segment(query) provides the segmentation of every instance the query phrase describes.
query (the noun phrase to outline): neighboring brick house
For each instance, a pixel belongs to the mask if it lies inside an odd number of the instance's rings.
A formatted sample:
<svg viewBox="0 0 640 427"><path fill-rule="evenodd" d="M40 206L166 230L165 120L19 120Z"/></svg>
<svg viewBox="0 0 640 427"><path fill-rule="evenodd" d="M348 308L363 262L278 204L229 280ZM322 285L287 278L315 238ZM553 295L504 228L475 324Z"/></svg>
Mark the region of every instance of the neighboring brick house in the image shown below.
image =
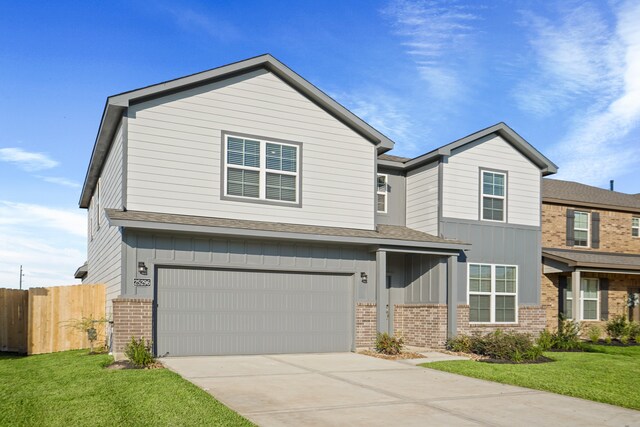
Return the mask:
<svg viewBox="0 0 640 427"><path fill-rule="evenodd" d="M547 327L553 329L557 328L559 313L568 318L591 324L603 323L613 315L622 314L628 315L635 320L640 320L639 307L630 308L628 302L640 294L640 197L590 186L574 182L546 179L543 183L542 214L542 254L543 260L542 283L542 301L546 311ZM574 289L573 283L580 284L576 299Z"/></svg>
<svg viewBox="0 0 640 427"><path fill-rule="evenodd" d="M376 332L404 334L409 344L442 348L446 339L461 332L494 330L499 327L537 333L544 327L544 311L540 302L540 193L542 177L556 172L556 166L503 122L412 159L388 155L395 143L268 54L185 77L108 97L79 203L89 216L88 263L76 273L87 283L106 283L109 314L113 317L113 351L119 354L132 335L152 338L156 355L199 355L347 351L372 344Z"/></svg>

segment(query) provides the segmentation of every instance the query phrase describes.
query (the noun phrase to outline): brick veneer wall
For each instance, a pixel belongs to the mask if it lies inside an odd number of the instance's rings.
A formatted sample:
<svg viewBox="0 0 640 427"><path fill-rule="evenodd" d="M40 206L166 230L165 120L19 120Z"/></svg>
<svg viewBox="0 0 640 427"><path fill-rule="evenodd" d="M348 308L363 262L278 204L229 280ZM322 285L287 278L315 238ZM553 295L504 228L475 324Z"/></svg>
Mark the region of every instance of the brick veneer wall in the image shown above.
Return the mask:
<svg viewBox="0 0 640 427"><path fill-rule="evenodd" d="M572 209L590 212L598 212L600 216L600 247L596 249L578 247L577 249L621 253L640 253L640 238L632 237L631 232L632 217L640 215L630 213L575 207L570 207ZM575 247L566 247L566 213L568 206L543 203L542 208L542 247L566 249L576 249Z"/></svg>
<svg viewBox="0 0 640 427"><path fill-rule="evenodd" d="M376 303L368 303L358 303L356 307L356 347L371 347L374 345L377 331L376 307Z"/></svg>
<svg viewBox="0 0 640 427"><path fill-rule="evenodd" d="M142 338L150 341L152 337L152 300L140 298L117 298L113 300L113 346L112 350L114 354L118 355L123 353L125 347L133 336L137 339Z"/></svg>
<svg viewBox="0 0 640 427"><path fill-rule="evenodd" d="M436 349L444 348L447 337L447 306L443 304L402 304L394 306L394 330L396 335L400 335L404 338L405 344Z"/></svg>
<svg viewBox="0 0 640 427"><path fill-rule="evenodd" d="M477 333L482 334L490 333L498 329L506 331L513 331L527 333L536 336L544 329L546 324L544 307L540 306L520 306L518 314L518 324L513 325L507 324L483 324L481 325L469 323L469 305L458 305L457 316L457 329L459 334L473 334Z"/></svg>
<svg viewBox="0 0 640 427"><path fill-rule="evenodd" d="M640 277L633 275L616 274L594 273L586 273L582 272L581 277L590 278L609 278L608 299L609 320L614 315L618 315L623 314L628 315L627 301L629 290L634 291L640 288ZM542 274L542 303L546 313L546 326L551 330L557 329L558 323L558 282L559 274ZM603 327L606 321L582 321L583 325L599 324Z"/></svg>

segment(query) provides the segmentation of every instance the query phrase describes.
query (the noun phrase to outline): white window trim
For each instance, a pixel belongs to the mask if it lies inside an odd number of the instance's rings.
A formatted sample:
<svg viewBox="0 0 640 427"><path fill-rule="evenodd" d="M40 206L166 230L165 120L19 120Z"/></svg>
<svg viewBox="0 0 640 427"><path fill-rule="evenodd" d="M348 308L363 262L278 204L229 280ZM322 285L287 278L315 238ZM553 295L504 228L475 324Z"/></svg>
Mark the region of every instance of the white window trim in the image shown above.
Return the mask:
<svg viewBox="0 0 640 427"><path fill-rule="evenodd" d="M388 203L388 194L387 190L388 184L388 174L382 174L378 173L376 177L376 211L379 213L387 213L388 207L387 209ZM384 210L378 210L378 205L377 196L380 195L384 195L385 197ZM379 191L377 180L380 176L385 178L385 187L384 191Z"/></svg>
<svg viewBox="0 0 640 427"><path fill-rule="evenodd" d="M503 172L488 170L481 169L480 196L480 204L481 202L480 211L480 217L482 221L485 221L501 223L506 223L507 215L507 174ZM489 173L503 176L504 188L504 196L489 195L485 195L484 190L484 173ZM503 200L503 220L485 219L484 216L484 199L485 197Z"/></svg>
<svg viewBox="0 0 640 427"><path fill-rule="evenodd" d="M574 245L575 247L590 248L591 246L591 213L586 211L580 211L576 210L574 213L574 225L573 229ZM576 228L575 214L582 213L587 215L587 229L581 228ZM575 239L575 231L587 231L587 245L585 246L581 245L577 245Z"/></svg>
<svg viewBox="0 0 640 427"><path fill-rule="evenodd" d="M570 317L566 317L566 320L572 320L574 319L573 312L573 299L574 291L573 287L572 278L571 277L567 277L567 290L569 285L571 285L571 290L572 294L571 298L567 297L565 299L565 304L569 304L569 302L571 306L572 316ZM566 312L566 305L565 307L565 314Z"/></svg>
<svg viewBox="0 0 640 427"><path fill-rule="evenodd" d="M512 325L519 323L519 309L518 302L519 280L518 265L498 264L489 264L485 263L467 262L467 305L470 305L470 295L486 295L490 296L490 322L469 322L470 324L487 325L489 324ZM491 266L491 292L470 292L470 268L472 264L482 266ZM515 296L515 321L511 322L495 322L495 296ZM496 290L495 269L497 266L502 267L515 267L516 279L516 293L498 292Z"/></svg>
<svg viewBox="0 0 640 427"><path fill-rule="evenodd" d="M580 316L580 321L586 321L588 322L599 321L601 317L600 306L600 280L596 278L581 278L580 289L580 302L579 306ZM582 280L595 280L597 288L596 293L596 298L584 298L584 292L582 288ZM584 319L584 301L596 301L596 319Z"/></svg>
<svg viewBox="0 0 640 427"><path fill-rule="evenodd" d="M632 231L631 236L634 238L640 238L640 217L632 217L632 224L631 229ZM633 235L633 231L634 229L638 231L638 235L636 236ZM634 225L633 222L634 219L638 220L638 225Z"/></svg>
<svg viewBox="0 0 640 427"><path fill-rule="evenodd" d="M102 178L99 178L96 187L96 230L100 231L99 230L101 225L101 215L100 208L102 195L101 194L101 189L102 187L101 182Z"/></svg>
<svg viewBox="0 0 640 427"><path fill-rule="evenodd" d="M224 197L231 199L237 199L297 206L300 202L300 170L301 166L300 161L300 145L278 141L273 141L266 139L245 136L233 134L225 134L223 144L224 144L223 175L223 191ZM255 167L233 164L228 164L228 139L231 137L245 140L248 139L260 142L260 156L259 154L260 167ZM259 197L255 198L251 197L228 194L228 190L227 181L229 168L237 169L241 169L259 172ZM279 200L266 198L266 173L272 173L292 176L296 176L296 201ZM266 147L267 143L296 148L296 172L291 172L266 168Z"/></svg>

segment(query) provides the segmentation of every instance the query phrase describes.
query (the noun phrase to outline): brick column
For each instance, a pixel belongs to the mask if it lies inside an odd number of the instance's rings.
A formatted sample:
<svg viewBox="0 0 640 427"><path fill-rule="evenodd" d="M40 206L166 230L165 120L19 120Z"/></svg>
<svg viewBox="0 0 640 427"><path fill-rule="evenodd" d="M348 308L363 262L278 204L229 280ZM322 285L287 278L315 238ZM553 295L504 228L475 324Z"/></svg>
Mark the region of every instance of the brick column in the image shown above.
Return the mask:
<svg viewBox="0 0 640 427"><path fill-rule="evenodd" d="M116 358L122 355L126 346L130 341L132 337L137 339L141 338L152 341L152 299L119 297L113 300L113 352Z"/></svg>
<svg viewBox="0 0 640 427"><path fill-rule="evenodd" d="M358 303L356 307L356 347L373 347L376 337L377 327L376 304L363 302L364 303Z"/></svg>

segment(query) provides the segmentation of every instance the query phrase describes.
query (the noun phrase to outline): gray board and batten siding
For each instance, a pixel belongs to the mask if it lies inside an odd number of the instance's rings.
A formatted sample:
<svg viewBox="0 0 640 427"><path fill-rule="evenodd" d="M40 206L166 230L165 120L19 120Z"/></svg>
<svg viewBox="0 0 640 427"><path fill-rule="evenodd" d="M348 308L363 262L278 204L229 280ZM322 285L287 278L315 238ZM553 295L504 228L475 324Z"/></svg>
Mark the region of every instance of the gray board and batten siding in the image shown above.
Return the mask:
<svg viewBox="0 0 640 427"><path fill-rule="evenodd" d="M467 269L469 263L483 263L513 265L518 265L518 304L523 305L540 305L541 259L541 236L539 227L504 223L481 222L450 218L442 218L440 227L445 236L469 242L473 245L470 250L465 251L465 255L458 264L458 304L467 304Z"/></svg>

